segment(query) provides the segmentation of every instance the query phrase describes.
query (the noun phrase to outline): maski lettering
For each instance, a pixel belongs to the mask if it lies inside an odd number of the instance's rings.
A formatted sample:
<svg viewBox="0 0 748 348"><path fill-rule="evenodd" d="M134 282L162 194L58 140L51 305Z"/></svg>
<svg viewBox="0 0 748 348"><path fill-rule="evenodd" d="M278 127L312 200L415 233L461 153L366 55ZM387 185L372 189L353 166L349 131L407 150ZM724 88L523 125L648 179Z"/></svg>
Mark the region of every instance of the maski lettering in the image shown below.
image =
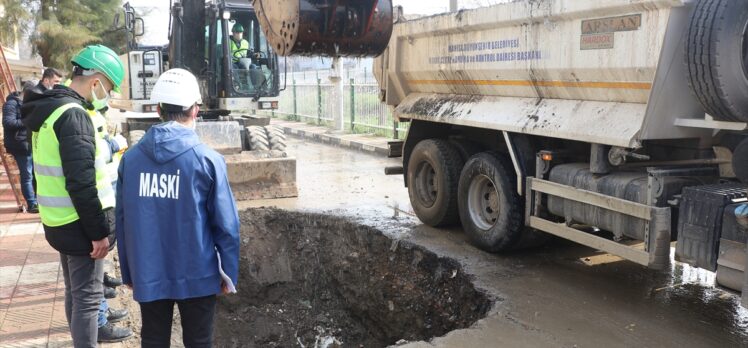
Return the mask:
<svg viewBox="0 0 748 348"><path fill-rule="evenodd" d="M176 175L152 173L140 173L139 197L149 197L167 199L179 199L179 188L180 172L178 169Z"/></svg>

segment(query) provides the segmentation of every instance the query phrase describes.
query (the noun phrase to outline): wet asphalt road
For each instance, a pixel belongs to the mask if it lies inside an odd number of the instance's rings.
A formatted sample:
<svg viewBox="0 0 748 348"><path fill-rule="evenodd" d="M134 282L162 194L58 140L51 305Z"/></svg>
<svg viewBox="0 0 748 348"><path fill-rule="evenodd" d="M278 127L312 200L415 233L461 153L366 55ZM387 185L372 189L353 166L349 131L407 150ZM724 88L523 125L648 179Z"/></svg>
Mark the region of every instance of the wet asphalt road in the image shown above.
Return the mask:
<svg viewBox="0 0 748 348"><path fill-rule="evenodd" d="M458 229L435 229L422 225L414 218L401 176L384 176L384 166L398 165L400 160L376 157L358 152L294 139L290 139L289 154L297 158L299 198L241 202L239 208L274 206L285 209L320 212L343 216L380 229L395 238L405 239L427 247L438 254L456 259L463 264L465 271L475 276L475 285L497 299L496 305L487 317L468 329L455 331L429 342L413 342L409 347L738 347L748 347L748 311L739 305L739 296L714 287L714 274L673 262L669 272L652 271L633 263L561 240L540 248L498 255L485 253L471 246Z"/></svg>

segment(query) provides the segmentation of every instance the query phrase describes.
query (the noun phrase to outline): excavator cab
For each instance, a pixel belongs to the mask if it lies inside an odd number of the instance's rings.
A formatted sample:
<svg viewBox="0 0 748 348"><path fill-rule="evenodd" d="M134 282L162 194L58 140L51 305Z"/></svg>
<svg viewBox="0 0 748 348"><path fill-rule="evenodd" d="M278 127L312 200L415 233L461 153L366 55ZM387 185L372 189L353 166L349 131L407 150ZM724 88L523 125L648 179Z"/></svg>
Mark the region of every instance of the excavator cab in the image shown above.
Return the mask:
<svg viewBox="0 0 748 348"><path fill-rule="evenodd" d="M207 20L205 27L205 60L210 67L206 71L214 72L209 87L210 98L218 103L215 107L230 109L243 109L236 107L240 98L248 99L256 102L262 98L277 97L279 92L278 75L278 57L268 44L267 40L261 30L254 9L247 1L237 2L226 1L217 7L215 16L206 16Z"/></svg>
<svg viewBox="0 0 748 348"><path fill-rule="evenodd" d="M205 28L205 62L208 66L203 70L208 72L207 87L208 100L212 102L211 108L229 110L270 109L277 106L277 101L271 100L262 103L263 99L279 97L279 79L278 58L269 45L267 40L261 29L253 7L246 1L231 1L227 0L207 9ZM233 32L238 27L241 37L238 41Z"/></svg>

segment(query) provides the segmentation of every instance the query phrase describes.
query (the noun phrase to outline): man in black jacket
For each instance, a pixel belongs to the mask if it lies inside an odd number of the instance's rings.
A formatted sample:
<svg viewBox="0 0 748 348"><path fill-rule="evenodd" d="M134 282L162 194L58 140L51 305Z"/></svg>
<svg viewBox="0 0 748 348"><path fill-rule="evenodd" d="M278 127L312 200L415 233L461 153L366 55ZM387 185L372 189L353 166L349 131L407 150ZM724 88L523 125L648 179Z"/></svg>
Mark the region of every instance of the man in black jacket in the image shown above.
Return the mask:
<svg viewBox="0 0 748 348"><path fill-rule="evenodd" d="M52 89L53 87L61 82L63 76L61 72L54 68L46 68L43 72L42 79L29 91L35 94L43 94L47 90ZM29 97L24 96L24 101Z"/></svg>
<svg viewBox="0 0 748 348"><path fill-rule="evenodd" d="M38 188L38 202L46 239L52 247L59 251L66 288L65 309L75 347L97 347L97 341L107 342L120 341L132 336L131 330L110 325L98 328L98 313L103 294L103 261L114 238L113 190L98 150L96 135L91 116L97 110L106 106L110 91L118 89L124 77L124 65L111 49L98 45L85 47L73 59L74 71L70 88L58 85L40 95L31 93L22 107L24 124L33 132L32 149Z"/></svg>
<svg viewBox="0 0 748 348"><path fill-rule="evenodd" d="M21 190L27 204L27 212L32 213L38 213L38 209L35 191L33 185L33 169L31 151L27 138L27 129L22 122L21 117L22 93L14 92L8 96L2 110L2 121L4 137L4 145L6 149L14 158L18 165L20 177ZM27 93L36 85L31 80L24 83L23 93Z"/></svg>

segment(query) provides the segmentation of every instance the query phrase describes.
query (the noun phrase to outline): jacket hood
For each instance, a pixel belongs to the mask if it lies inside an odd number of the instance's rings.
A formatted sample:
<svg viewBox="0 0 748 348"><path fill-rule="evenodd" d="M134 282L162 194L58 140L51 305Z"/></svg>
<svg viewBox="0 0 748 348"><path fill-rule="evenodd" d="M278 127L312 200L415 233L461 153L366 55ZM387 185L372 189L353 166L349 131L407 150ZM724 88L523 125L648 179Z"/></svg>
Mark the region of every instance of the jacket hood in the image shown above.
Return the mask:
<svg viewBox="0 0 748 348"><path fill-rule="evenodd" d="M12 92L7 96L6 101L7 102L15 101L20 103L22 99L21 98L21 93L19 92Z"/></svg>
<svg viewBox="0 0 748 348"><path fill-rule="evenodd" d="M170 161L187 151L201 144L200 140L195 131L174 122L168 122L151 127L145 135L137 145L146 155L158 163L162 164Z"/></svg>
<svg viewBox="0 0 748 348"><path fill-rule="evenodd" d="M81 105L85 108L90 110L93 109L92 105L89 103L75 91L67 87L58 85L53 89L47 90L42 94L30 93L22 106L23 123L30 129L35 132L39 130L41 126L54 110L65 104L72 103L76 103Z"/></svg>

